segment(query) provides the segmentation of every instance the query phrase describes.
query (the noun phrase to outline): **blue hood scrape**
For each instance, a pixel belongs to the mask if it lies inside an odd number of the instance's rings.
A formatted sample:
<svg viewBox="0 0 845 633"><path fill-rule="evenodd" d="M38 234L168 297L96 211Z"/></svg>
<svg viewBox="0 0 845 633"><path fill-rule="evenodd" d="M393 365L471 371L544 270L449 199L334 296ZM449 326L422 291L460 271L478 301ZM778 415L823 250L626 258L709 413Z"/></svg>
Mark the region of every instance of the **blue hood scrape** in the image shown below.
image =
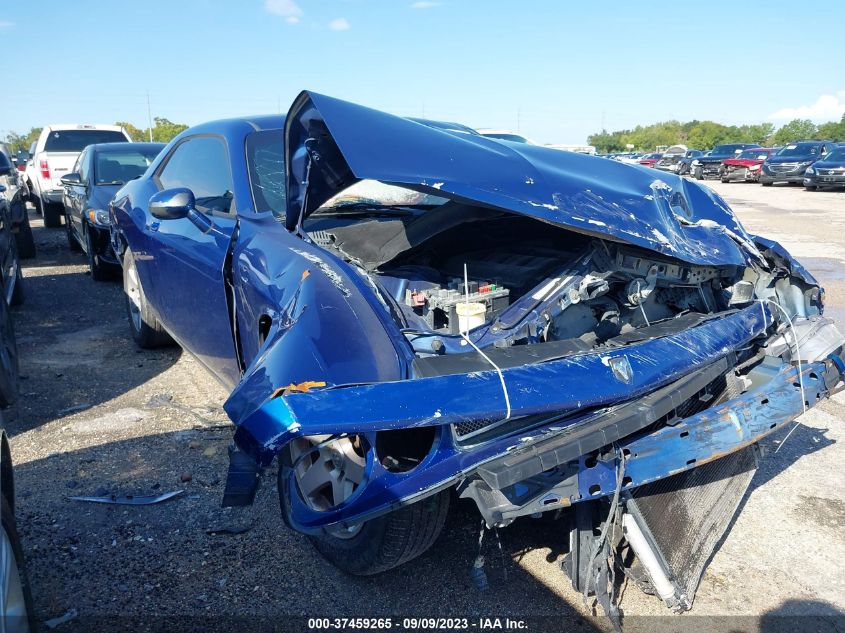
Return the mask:
<svg viewBox="0 0 845 633"><path fill-rule="evenodd" d="M638 246L696 265L743 265L763 259L726 203L712 191L680 177L614 161L532 145L508 143L458 131L451 131L311 92L302 92L291 106L285 125L287 208L286 225L296 231L307 216L339 192L361 180L371 179L459 201L518 213L580 233Z"/></svg>

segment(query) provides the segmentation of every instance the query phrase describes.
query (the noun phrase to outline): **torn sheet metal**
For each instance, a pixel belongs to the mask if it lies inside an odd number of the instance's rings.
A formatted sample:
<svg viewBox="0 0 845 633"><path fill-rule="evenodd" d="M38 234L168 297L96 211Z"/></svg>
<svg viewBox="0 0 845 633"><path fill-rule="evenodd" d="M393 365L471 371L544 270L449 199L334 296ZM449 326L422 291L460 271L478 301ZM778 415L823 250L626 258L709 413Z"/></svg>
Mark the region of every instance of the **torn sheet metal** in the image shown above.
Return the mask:
<svg viewBox="0 0 845 633"><path fill-rule="evenodd" d="M285 123L287 209L286 222L289 229L296 230L304 218L337 193L359 180L372 179L459 201L507 210L580 232L640 246L693 264L739 265L761 258L750 238L725 202L710 189L664 172L655 180L654 170L635 168L615 161L526 144L506 143L477 135L454 132L311 92L302 92L293 103Z"/></svg>
<svg viewBox="0 0 845 633"><path fill-rule="evenodd" d="M69 497L70 500L86 502L119 505L132 505L136 506L151 505L157 504L168 500L184 493L184 490L177 490L157 495L119 495L97 496L79 496Z"/></svg>

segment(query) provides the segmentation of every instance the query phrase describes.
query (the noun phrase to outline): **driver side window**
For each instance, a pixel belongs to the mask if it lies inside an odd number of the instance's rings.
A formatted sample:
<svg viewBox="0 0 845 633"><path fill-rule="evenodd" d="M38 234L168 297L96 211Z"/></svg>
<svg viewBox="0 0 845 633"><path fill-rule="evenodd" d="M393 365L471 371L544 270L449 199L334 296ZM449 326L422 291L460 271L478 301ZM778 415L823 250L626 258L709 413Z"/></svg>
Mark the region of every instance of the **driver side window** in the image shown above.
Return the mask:
<svg viewBox="0 0 845 633"><path fill-rule="evenodd" d="M197 209L207 212L230 212L233 198L233 185L227 149L225 143L221 138L210 136L196 136L185 140L174 149L158 175L158 180L162 189L167 189L183 187L190 189L194 193Z"/></svg>

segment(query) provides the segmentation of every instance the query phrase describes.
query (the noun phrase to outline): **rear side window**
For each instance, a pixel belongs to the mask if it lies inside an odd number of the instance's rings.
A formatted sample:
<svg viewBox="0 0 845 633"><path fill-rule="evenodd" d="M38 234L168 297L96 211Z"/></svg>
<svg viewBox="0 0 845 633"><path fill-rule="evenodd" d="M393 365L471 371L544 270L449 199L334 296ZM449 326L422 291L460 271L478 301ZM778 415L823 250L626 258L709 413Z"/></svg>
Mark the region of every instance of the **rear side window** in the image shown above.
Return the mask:
<svg viewBox="0 0 845 633"><path fill-rule="evenodd" d="M246 156L249 174L251 192L256 212L272 211L275 215L285 215L285 180L283 131L279 129L255 132L249 135L246 140Z"/></svg>
<svg viewBox="0 0 845 633"><path fill-rule="evenodd" d="M44 150L48 152L79 152L88 145L92 144L116 142L128 142L126 137L121 131L97 130L58 130L50 133L46 140Z"/></svg>
<svg viewBox="0 0 845 633"><path fill-rule="evenodd" d="M172 152L158 176L159 183L163 189L185 187L192 191L196 200L196 206L202 210L212 212L230 212L233 195L233 186L227 149L223 140L217 137L202 136L192 137L178 145Z"/></svg>

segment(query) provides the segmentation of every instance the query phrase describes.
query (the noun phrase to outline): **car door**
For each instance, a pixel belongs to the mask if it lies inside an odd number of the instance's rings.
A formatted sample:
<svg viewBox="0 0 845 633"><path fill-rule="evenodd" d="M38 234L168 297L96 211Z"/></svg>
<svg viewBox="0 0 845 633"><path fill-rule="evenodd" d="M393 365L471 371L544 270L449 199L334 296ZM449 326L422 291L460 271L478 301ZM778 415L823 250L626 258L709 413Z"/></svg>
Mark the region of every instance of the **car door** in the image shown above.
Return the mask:
<svg viewBox="0 0 845 633"><path fill-rule="evenodd" d="M236 385L240 374L231 327L224 269L236 224L235 204L228 146L224 138L216 135L197 135L186 138L172 149L154 176L159 190L185 187L192 191L196 200L196 212L184 218L165 220L152 219L149 223L150 251L154 259L154 303L167 330L182 346L193 354L226 384Z"/></svg>

